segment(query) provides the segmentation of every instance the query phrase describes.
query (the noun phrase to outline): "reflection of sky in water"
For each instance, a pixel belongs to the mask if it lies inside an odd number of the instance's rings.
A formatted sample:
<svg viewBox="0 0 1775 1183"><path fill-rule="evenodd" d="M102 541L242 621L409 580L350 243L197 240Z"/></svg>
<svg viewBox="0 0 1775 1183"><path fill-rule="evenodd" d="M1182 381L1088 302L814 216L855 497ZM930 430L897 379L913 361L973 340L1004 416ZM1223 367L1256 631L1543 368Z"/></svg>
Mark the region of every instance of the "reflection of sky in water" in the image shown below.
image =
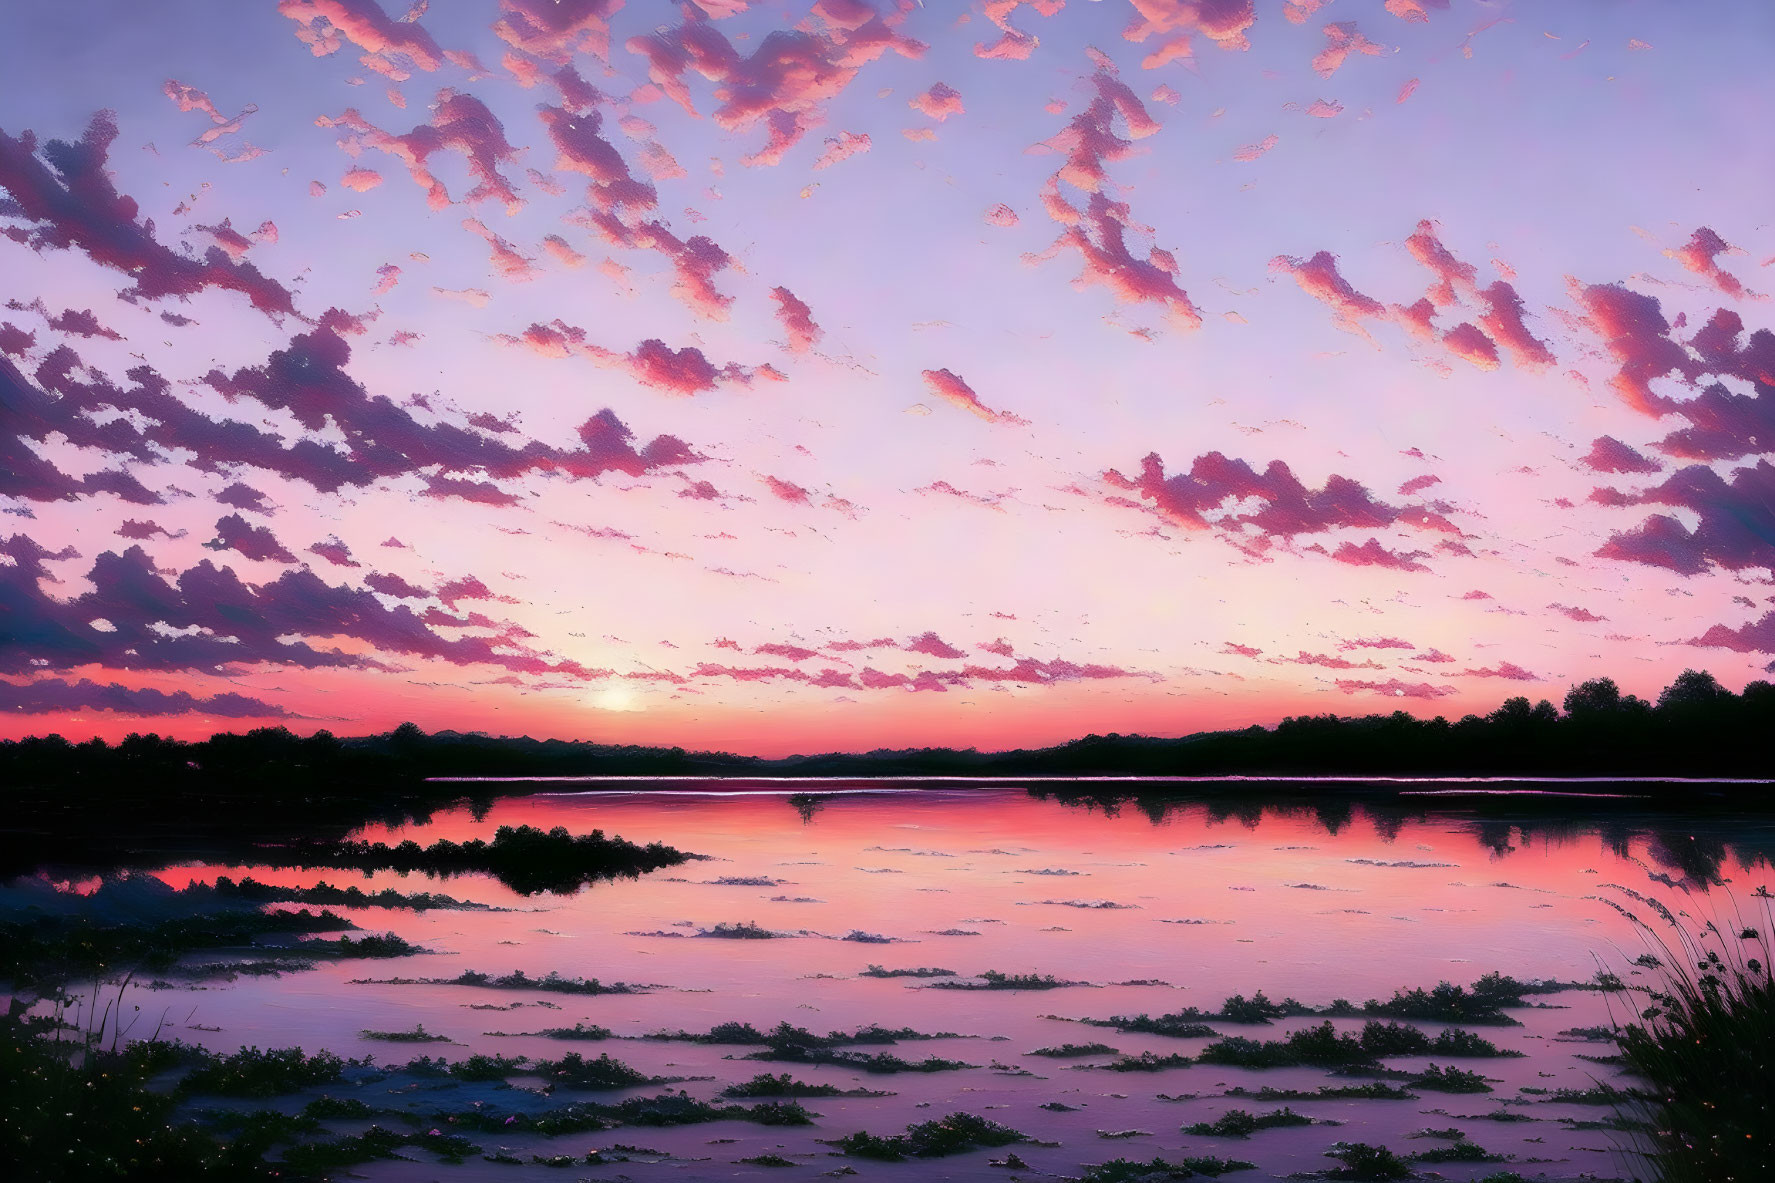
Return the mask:
<svg viewBox="0 0 1775 1183"><path fill-rule="evenodd" d="M551 1154L621 1141L714 1158L692 1167L630 1167L637 1177L727 1175L732 1159L776 1147L817 1152L805 1171L836 1166L810 1138L892 1129L961 1108L1062 1144L1019 1151L1036 1168L1065 1173L1116 1156L1230 1153L1278 1173L1330 1166L1319 1154L1339 1137L1423 1150L1409 1130L1458 1123L1488 1150L1552 1158L1551 1176L1623 1173L1602 1132L1568 1130L1557 1117L1602 1118L1602 1109L1539 1103L1519 1108L1537 1122L1455 1121L1443 1115L1489 1114L1521 1087L1583 1088L1612 1071L1572 1054L1607 1054L1607 1046L1552 1041L1559 1030L1608 1021L1602 995L1567 991L1547 999L1563 1009L1513 1011L1526 1025L1478 1030L1529 1058L1460 1061L1501 1082L1489 1097L1424 1093L1418 1102L1293 1102L1295 1109L1350 1125L1267 1131L1244 1143L1180 1136L1178 1128L1237 1106L1263 1111L1273 1105L1217 1098L1224 1088L1354 1083L1306 1068L1257 1072L1205 1065L1153 1074L1090 1071L1024 1053L1060 1043L1105 1042L1127 1053L1197 1052L1207 1041L1131 1035L1063 1020L1217 1007L1225 996L1257 990L1318 1005L1501 971L1523 978L1590 979L1603 963L1637 984L1651 981L1630 964L1648 946L1626 921L1593 898L1615 883L1655 895L1699 918L1733 906L1708 880L1727 884L1739 908L1771 880L1769 827L1739 819L1674 819L1636 811L1577 821L1520 810L1486 815L1425 805L1281 807L1158 798L1040 800L1016 789L887 794L691 796L600 794L514 799L440 813L425 824L364 834L421 840L485 836L500 823L592 829L714 856L633 880L604 883L572 897L517 896L492 880L206 866L156 872L171 884L246 872L265 882L436 890L517 911L350 912L366 929L393 929L438 955L332 965L278 979L142 996L144 1012L166 1010L176 1035L220 1049L298 1044L399 1061L423 1052L457 1058L471 1050L535 1056L606 1052L655 1075L717 1078L684 1085L700 1098L761 1071L793 1071L797 1079L894 1090L896 1097L809 1101L823 1119L809 1132L729 1125L617 1132L527 1148ZM964 1072L871 1076L844 1069L728 1061L748 1050L666 1042L568 1043L484 1035L597 1022L627 1036L744 1020L764 1028L784 1020L822 1032L870 1023L979 1037L885 1048L909 1060L935 1055L981 1066ZM348 978L453 977L470 968L496 974L522 969L660 986L647 995L582 997L437 986L349 985ZM1095 987L1016 993L927 990L919 980L858 978L867 965L1051 974ZM360 1029L407 1030L419 1023L462 1044L413 1048L361 1041ZM793 936L778 940L697 939L696 931L746 921ZM965 1177L986 1169L986 1153L942 1162L937 1177ZM1221 1024L1222 1033L1275 1038L1310 1019L1260 1029ZM367 1166L372 1178L408 1178L411 1166ZM1128 1142L1099 1140L1096 1130L1150 1130ZM1449 1178L1477 1178L1486 1171L1453 1164ZM837 940L859 929L893 943ZM1056 1099L1081 1108L1066 1114L1036 1108ZM440 1094L446 1106L491 1093ZM1195 1102L1158 1101L1159 1094L1200 1094Z"/></svg>

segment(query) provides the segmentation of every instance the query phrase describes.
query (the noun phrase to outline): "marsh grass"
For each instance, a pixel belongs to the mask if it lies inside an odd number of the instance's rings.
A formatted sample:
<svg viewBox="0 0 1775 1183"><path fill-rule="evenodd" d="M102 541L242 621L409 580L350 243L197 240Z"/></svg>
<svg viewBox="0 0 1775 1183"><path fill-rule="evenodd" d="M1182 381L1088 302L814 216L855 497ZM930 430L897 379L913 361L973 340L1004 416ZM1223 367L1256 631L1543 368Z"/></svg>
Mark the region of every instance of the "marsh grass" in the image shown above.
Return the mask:
<svg viewBox="0 0 1775 1183"><path fill-rule="evenodd" d="M586 1059L578 1052L571 1052L557 1060L542 1060L537 1062L535 1070L553 1085L578 1089L619 1089L661 1083L657 1080L606 1054L602 1054L595 1059Z"/></svg>
<svg viewBox="0 0 1775 1183"><path fill-rule="evenodd" d="M1237 1171L1257 1169L1255 1164L1241 1160L1196 1156L1173 1161L1158 1157L1146 1162L1117 1159L1088 1168L1081 1177L1080 1183L1149 1183L1153 1180L1187 1179L1200 1175L1214 1177Z"/></svg>
<svg viewBox="0 0 1775 1183"><path fill-rule="evenodd" d="M1362 1181L1369 1183L1410 1178L1414 1173L1406 1162L1400 1159L1389 1148L1363 1143L1338 1142L1325 1152L1326 1156L1337 1159L1342 1165L1325 1171L1325 1176L1332 1179Z"/></svg>
<svg viewBox="0 0 1775 1183"><path fill-rule="evenodd" d="M1444 1068L1432 1064L1424 1072L1410 1079L1407 1083L1409 1087L1449 1093L1468 1093L1491 1092L1491 1086L1480 1073L1452 1067Z"/></svg>
<svg viewBox="0 0 1775 1183"><path fill-rule="evenodd" d="M308 1056L300 1047L265 1049L243 1046L235 1053L224 1056L210 1054L178 1082L178 1092L248 1098L267 1098L300 1091L312 1085L337 1083L348 1065L369 1064L367 1060L349 1061L325 1049Z"/></svg>
<svg viewBox="0 0 1775 1183"><path fill-rule="evenodd" d="M1028 1141L1028 1137L1020 1132L983 1118L957 1111L939 1119L908 1126L904 1134L877 1136L862 1132L851 1134L833 1143L845 1155L893 1162L913 1158L933 1158L963 1153L980 1147L997 1147Z"/></svg>
<svg viewBox="0 0 1775 1183"><path fill-rule="evenodd" d="M1311 1125L1315 1120L1286 1107L1263 1114L1254 1114L1241 1109L1230 1109L1212 1123L1197 1123L1183 1128L1183 1133L1190 1136L1246 1138L1257 1131L1272 1128Z"/></svg>
<svg viewBox="0 0 1775 1183"><path fill-rule="evenodd" d="M1260 1101L1327 1100L1361 1099L1380 1100L1417 1100L1419 1096L1406 1088L1381 1082L1374 1082L1360 1085L1322 1086L1315 1090L1281 1089L1266 1086L1254 1091L1238 1086L1225 1090L1224 1095L1231 1097L1249 1097Z"/></svg>
<svg viewBox="0 0 1775 1183"><path fill-rule="evenodd" d="M1733 900L1733 917L1684 924L1663 903L1626 888L1615 888L1664 922L1662 932L1611 899L1601 900L1630 919L1661 955L1663 982L1648 992L1648 1002L1636 1019L1618 1025L1616 1036L1628 1071L1649 1083L1651 1093L1611 1090L1610 1101L1626 1128L1649 1119L1649 1127L1631 1139L1657 1183L1692 1183L1775 1178L1775 1035L1775 984L1767 940L1775 924L1775 912L1767 901L1747 921Z"/></svg>
<svg viewBox="0 0 1775 1183"><path fill-rule="evenodd" d="M1030 1056L1039 1056L1053 1058L1078 1058L1108 1055L1121 1055L1119 1049L1100 1043L1079 1044L1068 1043L1060 1045L1037 1049L1023 1054Z"/></svg>
<svg viewBox="0 0 1775 1183"><path fill-rule="evenodd" d="M610 1029L597 1025L578 1022L572 1027L547 1028L534 1032L517 1033L495 1032L485 1032L488 1037L533 1037L567 1041L601 1041L615 1037Z"/></svg>
<svg viewBox="0 0 1775 1183"><path fill-rule="evenodd" d="M886 979L893 978L949 978L958 976L956 971L944 968L928 967L889 969L871 963L865 970L860 972L859 977Z"/></svg>
<svg viewBox="0 0 1775 1183"><path fill-rule="evenodd" d="M993 970L987 970L979 974L977 981L945 980L934 982L928 989L977 990L1045 990L1084 985L1083 983L1059 979L1052 975L1032 974L1009 974Z"/></svg>
<svg viewBox="0 0 1775 1183"><path fill-rule="evenodd" d="M833 1085L807 1083L796 1080L788 1074L771 1075L767 1073L757 1075L749 1081L731 1085L722 1090L722 1095L733 1099L848 1097L853 1098L876 1098L893 1095L885 1091L862 1089L843 1089Z"/></svg>
<svg viewBox="0 0 1775 1183"><path fill-rule="evenodd" d="M531 977L521 970L496 977L483 972L468 970L453 978L423 978L351 979L347 984L360 985L455 985L487 989L520 990L575 995L630 994L646 992L644 988L619 982L603 983L598 980L563 976L552 970L542 978Z"/></svg>
<svg viewBox="0 0 1775 1183"><path fill-rule="evenodd" d="M383 1031L367 1029L359 1031L359 1037L366 1040L407 1043L448 1043L453 1041L447 1036L429 1033L424 1030L423 1024L419 1023L412 1031Z"/></svg>

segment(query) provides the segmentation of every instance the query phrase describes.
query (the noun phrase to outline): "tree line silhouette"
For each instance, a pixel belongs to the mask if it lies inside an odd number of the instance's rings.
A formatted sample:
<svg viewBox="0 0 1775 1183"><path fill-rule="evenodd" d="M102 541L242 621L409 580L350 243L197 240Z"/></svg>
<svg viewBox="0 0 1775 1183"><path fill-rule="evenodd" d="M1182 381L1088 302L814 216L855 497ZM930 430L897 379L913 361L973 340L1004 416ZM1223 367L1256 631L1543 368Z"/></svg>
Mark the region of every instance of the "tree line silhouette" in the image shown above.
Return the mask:
<svg viewBox="0 0 1775 1183"><path fill-rule="evenodd" d="M1164 738L1097 733L1051 747L997 752L926 748L762 758L725 753L445 731L430 735L411 722L385 734L343 739L325 730L301 737L280 725L186 741L134 733L114 745L97 738L74 744L57 734L0 742L0 781L16 792L74 788L87 800L165 787L296 801L462 796L464 785L427 783L437 777L654 776L1176 775L1181 776L1486 775L1762 777L1775 768L1769 739L1775 735L1775 685L1759 679L1735 695L1709 673L1686 669L1651 702L1624 693L1606 676L1572 686L1561 706L1512 696L1487 716L1419 718L1405 711L1358 716L1314 715L1284 718L1278 725Z"/></svg>

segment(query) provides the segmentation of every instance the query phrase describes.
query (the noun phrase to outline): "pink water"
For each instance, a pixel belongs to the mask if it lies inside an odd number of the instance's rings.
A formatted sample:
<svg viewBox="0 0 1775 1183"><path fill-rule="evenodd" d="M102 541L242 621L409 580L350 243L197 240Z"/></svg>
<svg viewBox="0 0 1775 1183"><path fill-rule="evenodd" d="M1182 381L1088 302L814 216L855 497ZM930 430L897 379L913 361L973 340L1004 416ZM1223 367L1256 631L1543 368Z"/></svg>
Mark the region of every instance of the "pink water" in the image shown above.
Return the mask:
<svg viewBox="0 0 1775 1183"><path fill-rule="evenodd" d="M1311 1069L1247 1070L1198 1065L1152 1073L1109 1073L1024 1053L1053 1044L1103 1042L1127 1053L1195 1053L1209 1040L1122 1034L1065 1020L1218 1006L1231 993L1361 1001L1497 970L1524 979L1590 980L1604 966L1637 986L1655 979L1631 963L1650 946L1626 920L1594 898L1614 883L1654 895L1700 919L1762 909L1751 893L1772 883L1766 829L1735 824L1713 887L1676 869L1672 849L1715 842L1707 832L1643 829L1646 819L1546 827L1477 822L1446 803L1422 803L1423 814L1381 825L1360 809L1333 833L1308 810L1216 820L1207 805L1180 806L1156 820L1129 806L1113 815L1000 787L833 795L805 821L782 794L585 793L500 800L481 820L455 809L421 826L363 831L372 840L486 837L502 823L603 831L713 857L565 896L518 896L493 879L192 865L158 872L170 884L248 874L266 882L440 891L514 912L347 910L364 929L393 930L436 955L326 964L311 972L152 996L178 1036L219 1050L296 1044L399 1062L416 1055L607 1053L653 1075L710 1078L682 1085L701 1099L761 1072L791 1072L798 1080L895 1091L884 1099L808 1099L818 1125L788 1130L733 1122L546 1138L475 1136L486 1151L576 1155L620 1141L671 1153L663 1162L576 1168L572 1177L659 1179L810 1177L847 1165L883 1180L1075 1175L1105 1159L1214 1154L1255 1161L1247 1180L1336 1166L1322 1154L1336 1140L1384 1143L1401 1154L1445 1144L1407 1137L1421 1127L1455 1125L1511 1163L1428 1166L1459 1181L1509 1167L1529 1177L1636 1176L1610 1131L1573 1129L1559 1118L1606 1118L1606 1108L1545 1102L1519 1088L1582 1088L1616 1074L1573 1054L1608 1055L1612 1045L1555 1040L1561 1029L1604 1024L1639 1001L1570 990L1541 999L1564 1009L1512 1010L1523 1026L1472 1028L1527 1058L1453 1060L1494 1080L1491 1095L1421 1094L1420 1101L1290 1101L1296 1111L1346 1124L1261 1131L1246 1141L1184 1136L1179 1128L1237 1107L1264 1113L1275 1104L1222 1097L1225 1088L1361 1083ZM750 1049L629 1040L580 1043L486 1035L594 1022L624 1036L743 1020L765 1029L783 1020L822 1033L872 1023L969 1037L861 1050L968 1061L967 1071L887 1075L736 1059ZM957 1109L983 1115L1053 1144L1016 1148L1030 1172L989 1167L1003 1150L901 1165L837 1158L820 1142L863 1129L880 1135ZM440 986L347 984L353 977L454 977L466 969L591 977L654 986L647 994L584 997ZM1054 975L1090 985L1047 991L958 992L856 976L869 964ZM354 1169L371 1180L563 1178L560 1171L472 1162L460 1167L388 1161ZM696 930L747 920L792 936L774 940L696 939ZM455 1044L393 1045L362 1040L360 1030L411 1030L417 1022ZM1216 1023L1222 1034L1274 1039L1318 1019L1291 1019L1265 1028ZM791 1170L735 1164L769 1150L794 1159ZM837 940L855 929L896 939L889 945ZM715 885L719 877L772 878L776 887ZM1506 1101L1529 1122L1481 1120ZM1417 1070L1423 1059L1391 1058L1388 1066ZM1063 1114L1038 1108L1053 1100L1079 1107ZM383 1104L373 1083L352 1093ZM469 1008L525 1003L508 1012Z"/></svg>

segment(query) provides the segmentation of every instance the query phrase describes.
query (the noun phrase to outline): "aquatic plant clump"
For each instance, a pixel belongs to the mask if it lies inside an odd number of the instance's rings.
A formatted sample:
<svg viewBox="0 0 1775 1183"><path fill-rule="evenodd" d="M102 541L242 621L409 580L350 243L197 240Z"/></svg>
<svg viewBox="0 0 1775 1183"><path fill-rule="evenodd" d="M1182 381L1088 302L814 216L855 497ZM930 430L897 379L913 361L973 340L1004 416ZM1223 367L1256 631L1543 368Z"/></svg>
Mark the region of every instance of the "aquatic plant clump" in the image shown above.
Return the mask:
<svg viewBox="0 0 1775 1183"><path fill-rule="evenodd" d="M699 857L656 842L643 846L596 831L575 837L562 825L546 831L530 826L500 826L491 842L477 838L460 843L442 839L425 847L410 839L394 846L358 841L293 843L272 857L293 866L328 866L419 871L445 875L479 872L491 873L514 890L524 894L571 891L597 879L638 875Z"/></svg>
<svg viewBox="0 0 1775 1183"><path fill-rule="evenodd" d="M1200 1156L1171 1161L1158 1157L1146 1162L1117 1159L1091 1167L1081 1176L1080 1183L1151 1183L1158 1180L1181 1180L1201 1176L1215 1177L1237 1171L1256 1169L1256 1164L1241 1160Z"/></svg>
<svg viewBox="0 0 1775 1183"><path fill-rule="evenodd" d="M1030 974L1009 974L993 970L987 970L978 975L978 981L939 981L926 988L935 989L976 990L1046 990L1081 985L1081 983L1059 979L1052 975Z"/></svg>
<svg viewBox="0 0 1775 1183"><path fill-rule="evenodd" d="M1240 1109L1230 1109L1213 1123L1198 1123L1185 1127L1182 1132L1190 1136L1235 1137L1243 1138L1263 1129L1313 1124L1313 1119L1285 1107L1268 1113L1256 1114Z"/></svg>
<svg viewBox="0 0 1775 1183"><path fill-rule="evenodd" d="M871 964L857 976L861 977L886 979L895 978L946 978L959 976L956 971L944 968L928 967L887 969L879 965Z"/></svg>
<svg viewBox="0 0 1775 1183"><path fill-rule="evenodd" d="M325 1049L308 1056L298 1047L263 1050L244 1046L229 1056L210 1055L181 1079L178 1087L180 1092L251 1098L266 1098L299 1091L310 1086L337 1082L350 1062Z"/></svg>
<svg viewBox="0 0 1775 1183"><path fill-rule="evenodd" d="M844 1155L887 1161L902 1161L909 1158L931 1158L963 1153L980 1147L997 1147L1027 1141L1027 1136L1006 1126L963 1112L955 1112L941 1119L908 1126L904 1134L880 1136L859 1132L833 1142Z"/></svg>
<svg viewBox="0 0 1775 1183"><path fill-rule="evenodd" d="M1360 1143L1339 1142L1325 1152L1326 1156L1337 1159L1343 1165L1325 1171L1326 1178L1374 1183L1411 1178L1414 1174L1409 1165L1386 1147Z"/></svg>
<svg viewBox="0 0 1775 1183"><path fill-rule="evenodd" d="M585 1059L580 1053L571 1052L557 1060L542 1060L537 1063L536 1071L552 1084L563 1087L594 1090L627 1088L658 1082L628 1065L605 1054L591 1060Z"/></svg>
<svg viewBox="0 0 1775 1183"><path fill-rule="evenodd" d="M646 992L643 988L623 983L602 983L597 979L565 977L553 970L541 978L533 978L521 970L496 977L480 971L468 970L453 978L424 978L350 979L348 985L454 985L488 989L521 990L574 995L627 994Z"/></svg>

